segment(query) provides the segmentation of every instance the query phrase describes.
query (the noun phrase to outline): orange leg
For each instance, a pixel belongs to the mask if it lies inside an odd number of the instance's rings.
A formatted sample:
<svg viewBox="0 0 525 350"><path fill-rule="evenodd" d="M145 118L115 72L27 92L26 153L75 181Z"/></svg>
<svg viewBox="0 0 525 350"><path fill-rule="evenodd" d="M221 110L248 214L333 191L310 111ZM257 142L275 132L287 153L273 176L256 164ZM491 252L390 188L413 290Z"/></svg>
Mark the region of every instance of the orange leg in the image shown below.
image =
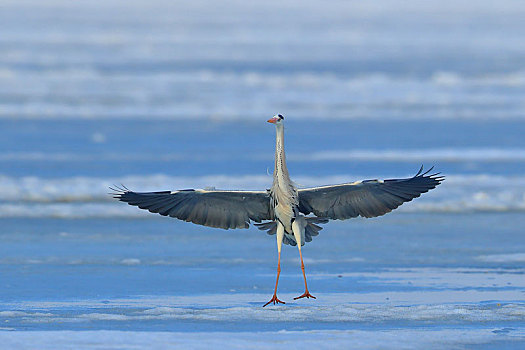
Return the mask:
<svg viewBox="0 0 525 350"><path fill-rule="evenodd" d="M271 300L264 305L262 306L264 307L273 302L274 305L280 303L284 304L286 303L278 299L276 294L279 280L280 272L281 272L280 263L281 253L279 249L278 256L278 260L277 275L275 287L274 294Z"/></svg>
<svg viewBox="0 0 525 350"><path fill-rule="evenodd" d="M316 297L315 297L309 293L307 285L307 282L305 273L305 269L300 246L299 245L299 250L301 262L301 267L304 279L305 287L305 292L301 295L297 297L294 298L294 300L300 299L305 297L307 298L311 298L316 299Z"/></svg>

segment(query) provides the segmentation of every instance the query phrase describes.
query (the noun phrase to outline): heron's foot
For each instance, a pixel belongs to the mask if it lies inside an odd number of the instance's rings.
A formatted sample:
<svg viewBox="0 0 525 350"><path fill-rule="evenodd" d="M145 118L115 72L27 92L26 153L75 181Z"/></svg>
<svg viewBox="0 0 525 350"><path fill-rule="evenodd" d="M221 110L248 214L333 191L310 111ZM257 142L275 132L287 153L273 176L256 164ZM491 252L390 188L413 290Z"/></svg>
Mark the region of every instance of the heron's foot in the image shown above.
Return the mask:
<svg viewBox="0 0 525 350"><path fill-rule="evenodd" d="M286 303L278 299L276 294L274 294L271 300L264 305L262 306L264 307L270 304L271 303L273 303L275 306L276 302L277 304L281 303L284 304Z"/></svg>
<svg viewBox="0 0 525 350"><path fill-rule="evenodd" d="M303 298L311 298L316 299L316 297L310 294L308 290L306 290L303 294L299 296L294 298L294 300L297 300Z"/></svg>

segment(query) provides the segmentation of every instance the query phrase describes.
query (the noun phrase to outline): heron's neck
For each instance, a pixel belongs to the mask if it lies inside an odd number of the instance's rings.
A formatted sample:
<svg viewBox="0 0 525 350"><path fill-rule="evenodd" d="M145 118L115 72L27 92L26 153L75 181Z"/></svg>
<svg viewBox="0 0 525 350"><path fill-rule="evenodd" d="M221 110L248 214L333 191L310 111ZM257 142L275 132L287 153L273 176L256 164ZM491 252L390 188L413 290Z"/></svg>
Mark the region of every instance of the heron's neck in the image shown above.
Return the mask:
<svg viewBox="0 0 525 350"><path fill-rule="evenodd" d="M290 182L289 175L286 163L284 144L284 126L279 124L276 128L276 138L275 161L275 167L273 175L274 180L282 180Z"/></svg>
<svg viewBox="0 0 525 350"><path fill-rule="evenodd" d="M290 178L286 164L284 145L284 127L281 125L276 125L276 140L275 167L273 175L273 184L270 192L275 206L275 214L281 222L288 223L291 225L291 221L294 216L294 208L298 206L298 197L296 188Z"/></svg>

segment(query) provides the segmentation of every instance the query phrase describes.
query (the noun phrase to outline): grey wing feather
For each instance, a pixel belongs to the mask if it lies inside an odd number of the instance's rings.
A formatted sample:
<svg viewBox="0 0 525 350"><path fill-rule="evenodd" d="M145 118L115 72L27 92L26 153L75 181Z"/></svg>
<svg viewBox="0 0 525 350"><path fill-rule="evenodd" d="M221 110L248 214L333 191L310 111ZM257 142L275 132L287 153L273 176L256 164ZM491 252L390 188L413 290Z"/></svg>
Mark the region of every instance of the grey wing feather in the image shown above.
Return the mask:
<svg viewBox="0 0 525 350"><path fill-rule="evenodd" d="M312 241L312 237L317 236L323 228L316 224L326 224L329 220L325 218L313 217L306 217L307 224L305 228L305 241L308 242ZM254 225L260 230L266 230L267 234L271 235L276 234L277 228L277 221L270 221L272 222L258 223ZM288 244L295 246L296 244L295 239L291 239L285 236L283 239L283 243Z"/></svg>
<svg viewBox="0 0 525 350"><path fill-rule="evenodd" d="M376 180L368 180L338 185L302 189L298 190L299 198L299 210L306 215L312 212L320 217L343 220L360 216L369 218L384 215L403 204L438 186L445 179L437 173L428 175L432 168L423 173L422 167L417 174L411 178L386 180L382 181Z"/></svg>
<svg viewBox="0 0 525 350"><path fill-rule="evenodd" d="M261 223L256 223L255 226L260 230L267 231L267 234L271 235L276 234L277 230L277 222L273 221L269 222Z"/></svg>
<svg viewBox="0 0 525 350"><path fill-rule="evenodd" d="M154 192L134 192L124 188L112 189L114 198L127 203L160 215L173 217L185 221L207 226L226 229L243 228L248 228L250 221L260 222L264 220L274 220L270 207L269 193L265 191L224 191L190 190Z"/></svg>

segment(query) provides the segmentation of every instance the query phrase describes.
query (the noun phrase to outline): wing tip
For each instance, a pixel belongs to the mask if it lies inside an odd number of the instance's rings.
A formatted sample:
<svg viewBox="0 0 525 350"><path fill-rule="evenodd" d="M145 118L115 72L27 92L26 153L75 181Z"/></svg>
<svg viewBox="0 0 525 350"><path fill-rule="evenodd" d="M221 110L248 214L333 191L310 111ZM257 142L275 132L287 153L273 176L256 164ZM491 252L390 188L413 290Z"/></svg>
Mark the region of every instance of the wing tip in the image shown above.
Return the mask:
<svg viewBox="0 0 525 350"><path fill-rule="evenodd" d="M120 200L122 200L123 196L132 191L130 190L124 185L123 184L117 185L113 184L115 185L111 186L108 187L111 192L108 192L108 194L112 196L114 198Z"/></svg>
<svg viewBox="0 0 525 350"><path fill-rule="evenodd" d="M423 178L433 180L437 182L436 186L440 184L440 183L446 179L445 175L441 175L441 172L437 172L430 174L429 174L434 168L434 166L430 167L429 169L424 172L423 173L424 168L423 164L417 173L413 178Z"/></svg>

